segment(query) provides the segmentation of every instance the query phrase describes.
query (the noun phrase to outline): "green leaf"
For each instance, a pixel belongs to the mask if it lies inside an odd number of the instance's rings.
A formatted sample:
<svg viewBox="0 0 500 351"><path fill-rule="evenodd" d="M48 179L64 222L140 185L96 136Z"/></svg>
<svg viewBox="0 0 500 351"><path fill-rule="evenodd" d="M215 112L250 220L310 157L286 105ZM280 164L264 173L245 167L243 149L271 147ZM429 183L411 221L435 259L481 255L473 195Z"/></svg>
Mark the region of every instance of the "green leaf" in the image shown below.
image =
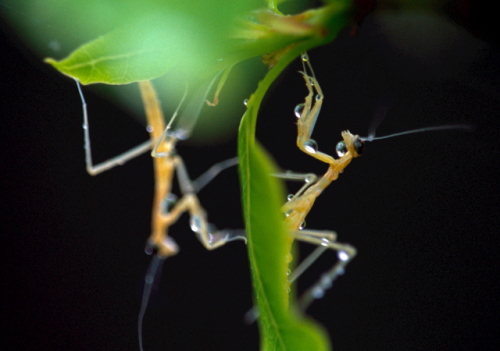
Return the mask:
<svg viewBox="0 0 500 351"><path fill-rule="evenodd" d="M113 30L101 33L101 36L79 47L66 58L59 62L49 57L46 61L65 74L79 80L84 84L96 83L117 84L124 84L158 77L175 67L182 70L188 75L196 78L213 76L217 72L233 65L228 54L236 44L235 39L231 38L237 20L250 11L259 7L261 1L255 0L228 3L220 0L186 1L176 0L166 1L150 0L138 7L136 1L134 17L129 14L122 21L118 21ZM115 6L121 6L115 2Z"/></svg>
<svg viewBox="0 0 500 351"><path fill-rule="evenodd" d="M183 0L167 1L149 0L132 18L129 14L126 22L117 21L120 25L115 29L79 47L66 58L59 62L49 57L46 61L65 74L78 80L84 84L98 83L115 84L123 84L160 77L173 68L184 73L187 80L196 80L213 76L218 72L249 58L279 51L304 40L322 42L331 36L329 28L330 10L336 6L329 5L317 10L310 10L298 15L286 16L274 10L262 7L261 1L253 0L230 2L219 0L200 0L188 2ZM337 2L336 10L340 7L346 8L346 0Z"/></svg>
<svg viewBox="0 0 500 351"><path fill-rule="evenodd" d="M175 55L182 49L182 40L178 40L180 34L167 31L161 18L152 18L150 23L156 23L155 29L149 26L142 26L126 27L112 32L80 47L64 60L59 62L50 58L45 60L64 74L78 79L83 84L102 82L109 84L124 84L140 80L147 80L161 76L177 64L182 55ZM186 42L186 46L190 45Z"/></svg>

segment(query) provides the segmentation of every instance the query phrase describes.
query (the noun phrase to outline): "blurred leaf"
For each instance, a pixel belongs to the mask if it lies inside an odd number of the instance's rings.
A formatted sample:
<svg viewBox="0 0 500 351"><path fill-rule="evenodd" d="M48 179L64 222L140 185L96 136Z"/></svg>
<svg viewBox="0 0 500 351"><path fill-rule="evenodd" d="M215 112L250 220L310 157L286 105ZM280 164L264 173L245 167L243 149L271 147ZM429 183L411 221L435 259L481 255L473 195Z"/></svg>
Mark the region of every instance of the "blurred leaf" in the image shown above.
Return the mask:
<svg viewBox="0 0 500 351"><path fill-rule="evenodd" d="M179 1L149 1L145 3L135 1L134 16L126 15L126 21L118 21L113 30L103 33L97 38L79 47L65 59L58 62L53 59L46 60L63 73L79 80L85 84L95 83L122 84L159 77L174 67L197 79L199 75L206 77L212 76L218 71L234 65L234 61L223 60L236 44L231 37L236 20L261 4L256 0L229 3L218 0ZM141 3L139 9L136 3ZM120 7L121 3L114 6Z"/></svg>
<svg viewBox="0 0 500 351"><path fill-rule="evenodd" d="M267 8L257 8L256 0L236 2L245 5L229 6L222 0L198 1L189 2L181 1L167 1L151 8L146 6L132 19L120 27L78 48L65 59L58 61L51 59L46 60L63 73L79 80L84 84L99 83L122 84L159 77L174 68L183 72L188 80L211 77L221 71L249 58L282 50L298 42L305 40L318 40L323 41L330 36L328 19L333 5L292 16L286 16ZM340 7L346 7L346 1L339 1Z"/></svg>

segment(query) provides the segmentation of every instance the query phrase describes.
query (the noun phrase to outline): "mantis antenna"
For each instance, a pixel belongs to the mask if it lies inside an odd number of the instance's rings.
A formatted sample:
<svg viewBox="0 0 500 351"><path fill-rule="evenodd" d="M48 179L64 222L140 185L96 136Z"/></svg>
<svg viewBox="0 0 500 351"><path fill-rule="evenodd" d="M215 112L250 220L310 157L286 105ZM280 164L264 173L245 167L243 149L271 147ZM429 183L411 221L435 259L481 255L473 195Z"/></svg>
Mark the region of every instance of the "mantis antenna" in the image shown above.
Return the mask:
<svg viewBox="0 0 500 351"><path fill-rule="evenodd" d="M473 131L474 127L470 125L466 124L455 124L451 125L447 125L428 127L421 128L402 132L392 134L380 137L376 137L374 132L367 137L360 138L364 141L368 141L370 142L372 141L385 139L399 136L418 133L425 132L433 131L450 130L458 130Z"/></svg>

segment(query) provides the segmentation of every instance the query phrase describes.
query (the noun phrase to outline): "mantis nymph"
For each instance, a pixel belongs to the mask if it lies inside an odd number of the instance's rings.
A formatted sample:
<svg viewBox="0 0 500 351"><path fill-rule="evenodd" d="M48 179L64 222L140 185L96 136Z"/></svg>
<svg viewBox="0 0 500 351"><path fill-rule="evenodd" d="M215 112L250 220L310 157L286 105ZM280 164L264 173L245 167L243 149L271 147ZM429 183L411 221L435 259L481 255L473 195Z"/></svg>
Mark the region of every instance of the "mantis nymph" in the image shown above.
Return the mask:
<svg viewBox="0 0 500 351"><path fill-rule="evenodd" d="M301 57L303 68L302 75L305 81L308 92L304 102L296 106L294 112L297 119L297 135L296 144L301 151L327 164L329 169L320 177L312 173L300 174L289 172L280 173L274 175L286 180L297 181L304 181L304 185L293 195L288 195L288 200L281 209L285 216L285 223L291 233L293 239L313 244L319 247L303 260L289 277L290 284L294 281L323 253L328 249L336 251L338 260L329 270L322 274L319 280L304 292L299 301L299 308L303 311L315 300L323 297L327 289L331 288L334 280L344 273L345 268L352 259L356 256L357 250L349 244L336 242L337 233L332 231L305 229L305 220L314 205L316 199L332 182L336 180L353 159L362 155L365 142L420 132L455 129L471 130L470 125L448 125L424 128L403 132L381 137L375 137L375 132L371 131L369 137L361 137L353 134L346 130L341 133L342 139L336 146L337 159L318 150L318 144L311 137L324 100L324 95L320 85L315 75L307 53L303 53ZM251 324L258 316L258 312L255 307L246 313L246 321Z"/></svg>
<svg viewBox="0 0 500 351"><path fill-rule="evenodd" d="M153 84L149 81L141 81L139 85L151 136L149 140L130 150L98 165L93 165L92 161L87 110L85 101L78 80L77 83L83 106L84 124L83 122L87 170L89 174L95 175L119 165L152 149L151 155L154 159L155 183L155 193L152 214L152 230L146 246L146 253L153 256L145 278L145 284L138 322L139 345L142 351L142 322L157 272L166 258L176 255L179 249L176 243L168 234L169 229L179 218L183 213L188 212L190 216L190 227L202 244L209 250L215 249L230 241L237 240L246 240L243 230L217 230L214 225L207 222L207 215L200 203L196 193L222 171L237 164L238 159L234 158L215 164L195 181L190 179L183 160L177 153L175 147L178 140L188 138L195 124L207 94L217 76L205 86L201 86L196 90L192 99L193 103L182 113L181 117L174 129L172 126L187 95L187 90L167 126L165 124L159 101ZM175 173L177 176L182 196L179 200L171 192Z"/></svg>

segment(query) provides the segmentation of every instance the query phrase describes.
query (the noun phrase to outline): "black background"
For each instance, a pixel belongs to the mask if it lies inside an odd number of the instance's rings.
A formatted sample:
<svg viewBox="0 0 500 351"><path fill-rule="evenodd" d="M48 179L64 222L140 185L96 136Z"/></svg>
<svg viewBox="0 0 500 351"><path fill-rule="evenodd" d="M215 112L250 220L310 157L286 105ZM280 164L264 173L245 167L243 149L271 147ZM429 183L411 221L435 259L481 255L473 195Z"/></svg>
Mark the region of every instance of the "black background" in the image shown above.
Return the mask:
<svg viewBox="0 0 500 351"><path fill-rule="evenodd" d="M389 44L389 34L376 28L374 14L365 18L354 36L348 28L335 43L309 53L326 98L314 135L322 151L332 153L343 129L365 136L369 123L380 107L391 107L377 134L382 135L420 127L460 122L475 125L475 132L448 131L412 135L367 144L364 156L355 160L317 202L307 219L307 227L337 230L340 240L355 245L360 253L324 299L313 304L308 312L328 329L335 350L493 350L498 324L498 197L497 192L499 80L497 44L486 32L483 51L462 65L452 63L469 48L458 46L430 65L406 56ZM1 83L3 193L2 198L2 350L138 350L136 324L142 290L143 277L149 261L143 250L149 227L153 185L151 161L146 155L94 178L85 173L81 124L81 104L74 84L34 57L2 26ZM146 350L257 350L258 342L257 326L244 326L242 316L251 305L251 286L245 247L238 242L207 253L190 232L185 217L170 232L182 248L179 255L165 262L162 278L145 319L144 332ZM298 61L281 76L266 98L258 124L258 136L282 168L302 172L325 172L326 166L300 153L295 146L294 106L306 95ZM143 126L116 107L88 92L94 147L99 162L147 139ZM242 227L236 170L229 170L199 194L211 220L220 227ZM196 176L216 162L236 155L236 143L233 139L216 146L178 145L192 175ZM334 255L327 255L300 281L299 290L309 286L334 260ZM476 36L485 33L469 22L468 27Z"/></svg>

